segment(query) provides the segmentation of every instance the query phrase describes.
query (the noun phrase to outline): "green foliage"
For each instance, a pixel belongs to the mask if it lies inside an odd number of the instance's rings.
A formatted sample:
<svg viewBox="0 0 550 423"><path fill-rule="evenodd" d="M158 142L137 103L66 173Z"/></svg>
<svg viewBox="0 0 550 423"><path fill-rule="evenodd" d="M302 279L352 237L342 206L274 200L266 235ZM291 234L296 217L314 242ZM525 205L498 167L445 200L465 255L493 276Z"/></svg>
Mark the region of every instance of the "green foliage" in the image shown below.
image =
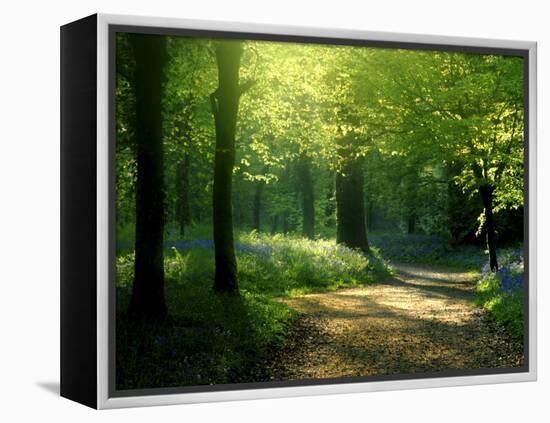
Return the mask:
<svg viewBox="0 0 550 423"><path fill-rule="evenodd" d="M240 234L237 239L244 246L249 246L238 254L239 274L242 289L252 292L268 293L272 295L297 295L360 285L379 281L389 274L388 267L381 259L377 250L373 250L373 255L369 257L344 246L335 244L332 240L313 240L297 237L286 237L280 234L273 236L258 233L254 232Z"/></svg>
<svg viewBox="0 0 550 423"><path fill-rule="evenodd" d="M510 330L512 334L519 338L523 337L523 316L524 296L522 290L518 290L511 293L501 291L502 281L498 278L496 274L491 274L480 280L476 288L477 299L476 300L477 304L483 307L489 311L497 321L503 324Z"/></svg>

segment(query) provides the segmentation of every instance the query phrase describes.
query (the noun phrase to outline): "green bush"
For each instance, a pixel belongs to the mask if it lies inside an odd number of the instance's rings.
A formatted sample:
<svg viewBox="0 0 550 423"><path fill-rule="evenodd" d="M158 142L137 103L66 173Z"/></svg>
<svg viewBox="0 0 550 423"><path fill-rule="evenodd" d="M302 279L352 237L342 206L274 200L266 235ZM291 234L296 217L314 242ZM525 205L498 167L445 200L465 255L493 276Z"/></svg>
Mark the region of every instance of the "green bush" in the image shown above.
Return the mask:
<svg viewBox="0 0 550 423"><path fill-rule="evenodd" d="M523 337L524 321L523 311L524 297L524 275L523 262L521 250L504 250L499 257L500 269L495 273L489 272L487 265L482 271L482 278L478 283L476 287L476 300L477 304L487 309L496 320L508 328L513 335L520 338Z"/></svg>
<svg viewBox="0 0 550 423"><path fill-rule="evenodd" d="M298 237L291 237L280 235L273 236L253 232L238 235L237 252L241 289L280 296L297 295L312 292L328 291L341 288L376 282L390 273L386 263L381 259L377 250L373 249L371 255L367 256L359 252L327 240L311 240Z"/></svg>

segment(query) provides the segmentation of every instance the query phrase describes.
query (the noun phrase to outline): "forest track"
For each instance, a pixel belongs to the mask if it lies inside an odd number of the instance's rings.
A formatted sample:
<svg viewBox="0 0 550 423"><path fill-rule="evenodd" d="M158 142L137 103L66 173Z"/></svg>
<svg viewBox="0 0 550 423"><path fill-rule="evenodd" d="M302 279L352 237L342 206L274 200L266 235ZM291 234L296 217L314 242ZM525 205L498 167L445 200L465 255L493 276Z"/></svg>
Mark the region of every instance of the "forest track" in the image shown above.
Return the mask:
<svg viewBox="0 0 550 423"><path fill-rule="evenodd" d="M256 376L266 380L287 380L357 376L372 376L439 372L451 370L519 367L523 365L523 347L521 342L512 338L503 328L492 322L485 312L473 305L475 281L470 274L438 267L411 265L395 265L395 274L382 283L362 287L281 299L302 314L291 329L285 345L273 351L268 360L263 362Z"/></svg>

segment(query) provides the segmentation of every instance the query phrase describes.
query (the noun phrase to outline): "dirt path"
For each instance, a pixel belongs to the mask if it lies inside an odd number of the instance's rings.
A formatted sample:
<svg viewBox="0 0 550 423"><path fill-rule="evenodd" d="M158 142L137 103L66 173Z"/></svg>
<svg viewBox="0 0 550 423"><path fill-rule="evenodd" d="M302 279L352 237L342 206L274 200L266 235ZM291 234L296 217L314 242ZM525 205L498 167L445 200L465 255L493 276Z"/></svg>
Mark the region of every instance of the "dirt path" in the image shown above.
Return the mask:
<svg viewBox="0 0 550 423"><path fill-rule="evenodd" d="M406 265L397 265L395 276L377 285L285 299L286 303L304 314L292 329L286 345L272 354L268 362L263 364L266 379L282 380L421 373L455 369L469 369L522 366L523 362L522 345L508 336L501 328L490 322L485 313L472 305L474 281L468 274L437 268Z"/></svg>

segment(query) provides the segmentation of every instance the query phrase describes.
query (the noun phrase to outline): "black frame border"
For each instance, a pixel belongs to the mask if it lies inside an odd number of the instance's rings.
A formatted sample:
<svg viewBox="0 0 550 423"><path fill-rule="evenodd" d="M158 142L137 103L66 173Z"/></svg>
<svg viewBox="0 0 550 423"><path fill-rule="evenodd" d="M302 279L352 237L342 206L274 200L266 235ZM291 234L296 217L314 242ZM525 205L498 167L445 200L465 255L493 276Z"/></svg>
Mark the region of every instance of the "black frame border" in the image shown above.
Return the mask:
<svg viewBox="0 0 550 423"><path fill-rule="evenodd" d="M92 15L60 27L60 226L60 395L93 408L97 406L97 214L97 15Z"/></svg>

